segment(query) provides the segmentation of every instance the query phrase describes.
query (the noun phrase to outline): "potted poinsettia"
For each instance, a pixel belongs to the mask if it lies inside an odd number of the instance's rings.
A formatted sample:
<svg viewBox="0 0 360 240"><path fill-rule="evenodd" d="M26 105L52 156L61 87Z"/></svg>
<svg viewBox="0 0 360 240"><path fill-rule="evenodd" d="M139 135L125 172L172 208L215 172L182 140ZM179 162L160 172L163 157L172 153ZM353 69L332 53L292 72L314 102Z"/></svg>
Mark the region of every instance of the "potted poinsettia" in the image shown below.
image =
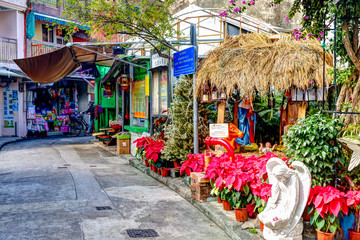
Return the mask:
<svg viewBox="0 0 360 240"><path fill-rule="evenodd" d="M346 195L347 197L347 206L351 208L350 209L354 211L355 215L353 223L353 227L350 229L348 229L349 233L349 239L352 240L356 239L360 239L360 191L348 191Z"/></svg>
<svg viewBox="0 0 360 240"><path fill-rule="evenodd" d="M236 220L240 222L244 222L248 220L248 212L247 207L250 202L251 204L252 198L253 200L253 195L250 190L250 187L247 185L243 185L241 191L239 191L233 190L231 201L231 205L233 205L235 210L235 212Z"/></svg>
<svg viewBox="0 0 360 240"><path fill-rule="evenodd" d="M187 159L181 166L180 171L180 173L181 177L184 171L189 177L191 172L203 172L204 170L204 155L202 154L196 153L198 154L188 154Z"/></svg>
<svg viewBox="0 0 360 240"><path fill-rule="evenodd" d="M311 189L308 201L309 208L309 212L315 211L314 212L310 219L310 224L316 228L318 239L333 239L336 231L340 229L339 219L338 216L341 210L346 216L348 212L348 207L346 203L345 195L346 194L333 187L329 186L324 187L316 186Z"/></svg>
<svg viewBox="0 0 360 240"><path fill-rule="evenodd" d="M138 158L141 158L144 164L144 165L148 166L148 162L146 158L145 157L145 150L147 146L153 139L150 137L142 137L132 142L135 144L136 148L136 155L134 155Z"/></svg>
<svg viewBox="0 0 360 240"><path fill-rule="evenodd" d="M221 190L220 191L220 197L222 200L224 210L227 211L233 210L234 204L232 200L233 195L233 191L230 189L225 187Z"/></svg>

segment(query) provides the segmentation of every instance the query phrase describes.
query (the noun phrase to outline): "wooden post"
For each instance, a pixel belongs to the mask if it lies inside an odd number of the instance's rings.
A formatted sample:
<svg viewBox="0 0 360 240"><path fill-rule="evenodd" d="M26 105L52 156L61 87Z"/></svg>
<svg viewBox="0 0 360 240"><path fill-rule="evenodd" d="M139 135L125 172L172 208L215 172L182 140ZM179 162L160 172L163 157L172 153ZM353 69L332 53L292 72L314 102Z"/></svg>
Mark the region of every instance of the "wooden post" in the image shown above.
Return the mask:
<svg viewBox="0 0 360 240"><path fill-rule="evenodd" d="M234 110L233 118L233 122L236 127L238 127L239 123L238 115L239 109L238 107L239 103L240 102L235 102L233 112Z"/></svg>
<svg viewBox="0 0 360 240"><path fill-rule="evenodd" d="M225 121L225 112L226 104L223 100L218 106L218 110L217 123L224 123Z"/></svg>

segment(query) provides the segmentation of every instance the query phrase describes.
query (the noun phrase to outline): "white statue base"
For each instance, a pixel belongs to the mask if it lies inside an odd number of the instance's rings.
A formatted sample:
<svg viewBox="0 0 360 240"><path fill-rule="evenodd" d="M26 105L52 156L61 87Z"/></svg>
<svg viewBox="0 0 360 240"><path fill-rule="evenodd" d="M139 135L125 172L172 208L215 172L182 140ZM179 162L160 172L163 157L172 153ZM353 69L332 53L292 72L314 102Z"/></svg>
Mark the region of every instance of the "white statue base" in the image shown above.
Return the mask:
<svg viewBox="0 0 360 240"><path fill-rule="evenodd" d="M263 235L265 239L278 240L302 240L303 238L302 234L303 232L303 222L301 219L298 224L295 227L290 233L281 233L281 230L273 230L264 226Z"/></svg>

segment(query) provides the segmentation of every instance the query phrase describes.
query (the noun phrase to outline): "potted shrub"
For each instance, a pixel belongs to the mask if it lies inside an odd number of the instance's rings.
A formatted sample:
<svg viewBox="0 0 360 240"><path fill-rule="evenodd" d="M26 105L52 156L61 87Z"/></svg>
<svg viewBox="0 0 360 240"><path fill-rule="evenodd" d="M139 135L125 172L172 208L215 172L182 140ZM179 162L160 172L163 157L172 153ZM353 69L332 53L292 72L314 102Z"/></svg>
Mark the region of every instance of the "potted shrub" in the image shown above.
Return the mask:
<svg viewBox="0 0 360 240"><path fill-rule="evenodd" d="M360 191L348 191L346 195L347 197L347 206L350 207L350 210L354 211L355 217L354 216L353 227L350 229L348 229L349 233L349 239L351 240L360 239L360 214L359 216L360 210Z"/></svg>
<svg viewBox="0 0 360 240"><path fill-rule="evenodd" d="M340 229L339 219L338 216L340 211L347 215L348 211L348 206L347 206L344 193L333 187L329 186L325 187L316 186L311 189L308 201L309 208L309 212L315 211L314 212L310 219L310 224L316 228L318 239L333 239L336 231Z"/></svg>
<svg viewBox="0 0 360 240"><path fill-rule="evenodd" d="M312 186L325 186L331 183L335 177L333 172L335 159L337 156L343 164L344 158L344 152L343 154L341 143L335 139L339 134L342 126L338 118L329 118L321 114L316 114L311 116L298 120L296 124L289 128L287 134L283 136L284 143L287 147L285 152L288 156L292 157L289 162L296 161L303 162L308 168L311 173L312 179Z"/></svg>

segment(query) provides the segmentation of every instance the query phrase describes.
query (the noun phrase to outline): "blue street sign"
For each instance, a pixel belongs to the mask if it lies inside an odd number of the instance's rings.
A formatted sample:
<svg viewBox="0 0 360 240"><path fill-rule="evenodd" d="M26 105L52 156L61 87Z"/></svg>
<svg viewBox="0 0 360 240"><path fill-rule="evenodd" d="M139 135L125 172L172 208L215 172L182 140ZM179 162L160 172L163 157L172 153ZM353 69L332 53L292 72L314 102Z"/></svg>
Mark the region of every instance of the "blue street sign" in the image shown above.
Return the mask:
<svg viewBox="0 0 360 240"><path fill-rule="evenodd" d="M173 59L174 65L174 76L176 76L195 73L196 70L195 65L195 47L191 47L184 50L174 53Z"/></svg>

